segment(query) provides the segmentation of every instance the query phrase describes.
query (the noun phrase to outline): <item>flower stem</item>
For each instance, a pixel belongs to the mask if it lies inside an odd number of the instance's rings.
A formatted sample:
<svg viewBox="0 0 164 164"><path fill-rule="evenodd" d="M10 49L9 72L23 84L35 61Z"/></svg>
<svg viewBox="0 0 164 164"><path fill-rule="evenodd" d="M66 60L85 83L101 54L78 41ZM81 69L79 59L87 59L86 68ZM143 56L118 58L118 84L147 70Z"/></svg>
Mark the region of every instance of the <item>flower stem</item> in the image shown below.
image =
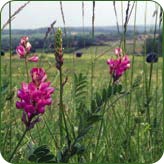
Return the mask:
<svg viewBox="0 0 164 164"><path fill-rule="evenodd" d="M59 69L60 77L60 97L59 112L59 119L60 133L60 143L62 147L63 135L63 120L64 122L65 129L67 136L66 136L67 138L68 146L70 146L70 141L69 136L68 129L65 116L63 108L63 88L62 73L62 68Z"/></svg>
<svg viewBox="0 0 164 164"><path fill-rule="evenodd" d="M25 136L27 131L28 131L27 127L23 134L15 148L9 159L9 162L11 162L12 158L13 160L14 155L16 152L22 141Z"/></svg>
<svg viewBox="0 0 164 164"><path fill-rule="evenodd" d="M59 111L59 120L60 134L60 145L62 146L63 131L62 124L62 119L63 105L63 92L62 77L62 68L59 69L60 79L60 96Z"/></svg>

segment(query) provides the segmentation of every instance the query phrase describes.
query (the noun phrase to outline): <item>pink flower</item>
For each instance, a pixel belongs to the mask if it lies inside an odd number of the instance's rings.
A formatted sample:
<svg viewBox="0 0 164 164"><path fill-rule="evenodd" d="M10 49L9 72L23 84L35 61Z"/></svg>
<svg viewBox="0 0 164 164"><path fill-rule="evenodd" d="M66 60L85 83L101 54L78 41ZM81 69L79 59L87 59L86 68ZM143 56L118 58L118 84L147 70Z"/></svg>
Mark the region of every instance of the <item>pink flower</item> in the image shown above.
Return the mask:
<svg viewBox="0 0 164 164"><path fill-rule="evenodd" d="M28 53L29 55L32 46L31 45L29 41L28 43L29 38L26 36L25 36L21 37L21 39L19 45L16 49L16 51L20 57L20 58L24 58Z"/></svg>
<svg viewBox="0 0 164 164"><path fill-rule="evenodd" d="M36 116L45 112L45 108L47 105L51 105L52 101L52 100L51 96L54 91L54 87L50 87L50 82L44 82L39 85L39 87L34 84L36 83L30 82L29 84L23 83L21 89L19 89L17 95L20 100L16 102L16 107L19 109L23 109L24 113L23 111L22 121L26 124L26 127L28 127L32 126L32 119ZM33 122L37 122L39 121L35 121Z"/></svg>
<svg viewBox="0 0 164 164"><path fill-rule="evenodd" d="M44 113L45 111L45 107L51 105L52 101L52 99L51 97L54 92L54 88L50 86L51 84L50 82L46 82L47 78L47 76L43 68L33 68L31 71L32 82L28 83L22 83L21 88L18 90L17 95L18 99L19 97L19 101L16 102L16 108L18 109L22 109L23 111L22 120L28 130L34 127L35 124L40 121L39 115Z"/></svg>
<svg viewBox="0 0 164 164"><path fill-rule="evenodd" d="M20 42L21 45L25 46L26 42L27 43L29 39L30 38L26 36L22 36Z"/></svg>
<svg viewBox="0 0 164 164"><path fill-rule="evenodd" d="M30 84L22 83L22 88L18 90L17 96L21 100L16 102L16 106L18 109L22 109L27 113L29 118L32 116L30 115L37 115L41 113L44 113L46 104L47 105L50 105L52 102L51 95L54 91L54 88L50 87L50 82L45 82L40 84L39 88L32 82L28 83Z"/></svg>
<svg viewBox="0 0 164 164"><path fill-rule="evenodd" d="M36 84L34 85L39 86L41 83L46 81L47 80L47 76L43 68L32 68L30 72L32 79L32 81Z"/></svg>
<svg viewBox="0 0 164 164"><path fill-rule="evenodd" d="M110 73L112 76L114 80L114 82L118 80L123 74L126 70L130 68L130 60L128 56L126 55L124 56L117 56L117 59L108 59L107 62L108 66L109 64Z"/></svg>
<svg viewBox="0 0 164 164"><path fill-rule="evenodd" d="M31 49L32 46L31 46L30 42L27 42L25 46L27 53L29 53Z"/></svg>
<svg viewBox="0 0 164 164"><path fill-rule="evenodd" d="M122 68L123 66L125 71L126 70L130 68L130 60L128 56L126 55L122 57Z"/></svg>
<svg viewBox="0 0 164 164"><path fill-rule="evenodd" d="M33 56L29 58L28 57L28 61L33 62L38 62L39 58L37 55L35 55Z"/></svg>
<svg viewBox="0 0 164 164"><path fill-rule="evenodd" d="M120 48L115 48L115 55L120 56L122 52L122 49Z"/></svg>
<svg viewBox="0 0 164 164"><path fill-rule="evenodd" d="M26 54L26 52L25 48L21 45L20 45L18 46L17 46L16 50L17 54L21 57L19 58L24 58Z"/></svg>

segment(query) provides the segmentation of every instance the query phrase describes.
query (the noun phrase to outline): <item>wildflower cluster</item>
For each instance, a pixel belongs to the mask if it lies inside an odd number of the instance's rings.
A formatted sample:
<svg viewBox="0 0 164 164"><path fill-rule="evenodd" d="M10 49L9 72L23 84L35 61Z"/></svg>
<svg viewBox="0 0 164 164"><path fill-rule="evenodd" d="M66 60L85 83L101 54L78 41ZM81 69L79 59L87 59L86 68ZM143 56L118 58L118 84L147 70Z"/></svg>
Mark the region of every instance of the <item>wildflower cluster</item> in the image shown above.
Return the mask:
<svg viewBox="0 0 164 164"><path fill-rule="evenodd" d="M20 58L26 58L29 53L30 55L30 51L32 47L29 41L29 38L27 36L23 36L20 41L19 46L17 46L16 51ZM39 59L37 55L36 54L34 55L33 56L28 58L28 61L33 62L37 62L38 60Z"/></svg>
<svg viewBox="0 0 164 164"><path fill-rule="evenodd" d="M126 70L130 68L130 60L128 56L127 55L123 55L122 50L121 48L116 48L115 51L115 55L118 57L115 59L112 58L107 60L107 64L109 65L110 73L112 76L115 83L123 74Z"/></svg>
<svg viewBox="0 0 164 164"><path fill-rule="evenodd" d="M50 82L46 82L47 78L47 76L43 68L33 68L30 73L31 73L32 82L28 83L22 83L22 86L20 90L19 88L17 95L20 100L16 102L16 107L19 109L23 109L22 121L23 121L26 126L26 127L30 129L34 127L34 124L40 120L38 116L35 120L32 120L34 117L45 112L45 107L46 105L50 105L52 103L52 99L51 96L54 91L54 88L49 85L51 84Z"/></svg>

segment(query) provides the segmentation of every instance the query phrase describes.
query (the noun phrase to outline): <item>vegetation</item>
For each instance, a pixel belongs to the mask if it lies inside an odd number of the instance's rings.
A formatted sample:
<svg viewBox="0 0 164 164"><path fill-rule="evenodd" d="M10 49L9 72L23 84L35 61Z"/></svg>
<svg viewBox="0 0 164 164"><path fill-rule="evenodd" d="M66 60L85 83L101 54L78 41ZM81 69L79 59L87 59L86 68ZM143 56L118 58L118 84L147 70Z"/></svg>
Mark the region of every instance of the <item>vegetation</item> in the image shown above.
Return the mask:
<svg viewBox="0 0 164 164"><path fill-rule="evenodd" d="M107 42L119 41L121 39L120 36L117 31L116 28L111 26L112 27L96 27L95 30L95 36L93 39L91 33L91 28L87 27L85 27L85 34L83 33L83 29L79 27L71 27L67 29L67 36L63 38L63 44L66 53L70 53L75 51L84 47L94 46L98 46L107 45ZM45 40L45 36L47 28L40 28L42 29L28 30L12 30L12 41L11 39L12 45L12 50L13 54L16 54L15 50L19 42L19 39L25 34L29 36L30 37L30 41L33 46L31 51L34 52L44 50L44 52L48 53L52 53L54 50L54 46L53 44L54 40L54 36L52 32L49 37ZM2 49L5 51L9 51L10 46L9 43L9 34L8 30L4 30L2 33ZM157 50L155 47L158 45L152 46L153 42L153 35L152 26L151 26L147 28L150 29L149 36L146 47L148 48L147 52L148 52L152 49L149 47L153 47ZM126 35L126 39L129 40L133 40L134 33L132 29L134 27L130 26L129 25ZM137 26L138 31L136 31L136 37L141 38L145 36L144 33L144 26ZM155 41L160 43L160 45L158 44L159 51L160 53L162 40L157 38ZM143 50L144 52L144 48L143 46ZM143 42L143 40L140 41Z"/></svg>
<svg viewBox="0 0 164 164"><path fill-rule="evenodd" d="M94 90L93 88L94 97L98 97L92 103L92 110L96 110L99 109L101 114L97 116L98 112L92 119L98 121L89 131L89 133L76 144L79 152L77 156L72 156L68 162L72 162L79 161L96 161L103 162L107 161L114 162L133 161L148 162L159 159L163 151L161 146L162 142L162 100L163 102L161 90L162 86L161 80L161 76L158 77L158 82L156 85L156 72L158 68L158 75L161 74L162 62L161 58L153 69L151 91L148 95L152 98L149 103L150 107L150 124L146 121L147 109L147 103L145 83L145 75L148 80L150 65L145 63L145 58L136 56L134 59L135 63L133 66L133 70L128 71L125 77L121 78L122 89L117 94L117 96L124 96L111 107L110 109L109 107L112 101L115 101L114 97L107 98L105 95L107 94L106 87L109 84L110 78L107 65L105 64L110 55L111 54L107 53L98 59L94 68L93 82ZM80 125L78 121L78 117L84 117L81 115L90 105L90 96L91 61L91 57L94 56L93 52L94 48L90 48L85 52L81 58L77 58L73 55L68 54L64 54L64 65L63 67L64 77L68 77L67 83L65 84L63 101L65 108L67 119L71 121L69 132L73 135L73 131L77 134ZM58 143L59 137L58 139L59 130L57 126L58 118L58 107L57 102L59 102L59 75L56 69L55 71L54 54L40 54L41 62L37 65L44 65L45 69L48 74L48 78L52 82L52 86L55 87L55 93L53 96L53 104L47 110L41 122L28 134L24 140L20 149L14 159L14 161L25 161L24 156L29 156L30 160L35 160L37 159L30 156L37 147L43 145L48 145L48 151L54 154L58 152L57 160L60 160L60 151L64 152L64 147L61 149L53 145ZM12 86L9 84L9 58L7 54L6 56L2 58L2 91L3 95L2 128L2 133L3 137L8 136L3 143L2 155L7 159L10 152L9 141L12 145L11 150L19 139L21 132L25 127L21 123L21 112L15 108L17 90L20 86L21 81L24 81L24 62L16 56L12 57ZM8 138L9 128L5 125L11 121L13 138ZM152 141L151 145L152 149L148 148L150 143L147 137L151 129L152 131ZM137 88L133 90L133 92L125 96L123 95L130 90L131 85L137 85ZM103 125L101 135L95 129L99 129ZM102 114L104 110L106 111L102 122L97 120L102 120ZM98 103L103 104L98 108L94 107ZM130 79L132 72L134 76L132 82ZM10 103L12 108L10 115L9 112ZM96 139L98 136L101 138L98 143ZM34 67L33 62L29 66L30 68ZM146 72L141 71L146 67ZM88 151L93 153L89 156ZM83 88L83 90L78 90L78 88ZM144 151L146 146L148 151ZM99 53L99 48L96 49ZM88 104L82 104L86 102ZM23 143L28 143L27 145Z"/></svg>
<svg viewBox="0 0 164 164"><path fill-rule="evenodd" d="M162 38L160 28L162 20L161 7L159 17L159 27L157 22L158 12L158 7L153 15L156 21L153 26L146 26L146 14L147 6L145 6L145 26L136 26L135 18L134 21L134 26L129 26L128 22L134 10L134 18L136 17L137 3L128 1L125 16L122 9L122 26L118 25L116 2L113 3L117 27L94 27L96 4L93 0L92 27L66 28L65 23L64 12L61 1L60 5L64 28L62 29L54 27L54 21L49 28L45 28L33 30L4 30L2 33L2 43L0 59L1 72L0 81L1 133L2 139L0 143L2 157L10 162L21 163L120 163L152 163L160 159L163 153L163 93L161 92L163 88L163 59L160 55L163 53L161 48L162 44ZM84 2L82 2L82 14L84 18ZM10 18L5 26L10 25L11 21ZM11 11L11 2L9 2L9 8Z"/></svg>

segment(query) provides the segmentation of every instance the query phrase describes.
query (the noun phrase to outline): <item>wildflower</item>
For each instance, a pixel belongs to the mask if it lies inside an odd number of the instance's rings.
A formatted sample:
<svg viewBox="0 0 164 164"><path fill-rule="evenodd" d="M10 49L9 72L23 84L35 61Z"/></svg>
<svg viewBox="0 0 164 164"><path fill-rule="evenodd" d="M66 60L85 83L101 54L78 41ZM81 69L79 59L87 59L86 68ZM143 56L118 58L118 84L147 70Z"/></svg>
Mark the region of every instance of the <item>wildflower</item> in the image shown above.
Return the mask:
<svg viewBox="0 0 164 164"><path fill-rule="evenodd" d="M25 57L29 54L32 47L29 41L29 38L27 36L22 36L24 37L21 37L20 41L19 46L17 46L16 50L17 54L21 57L19 58L27 58ZM35 54L34 56L28 58L28 61L35 62L39 61L38 60L38 58Z"/></svg>
<svg viewBox="0 0 164 164"><path fill-rule="evenodd" d="M27 53L29 53L32 46L31 45L29 41L29 38L27 36L23 36L22 38L21 36L20 45L24 46L24 48L25 48Z"/></svg>
<svg viewBox="0 0 164 164"><path fill-rule="evenodd" d="M28 42L27 41L25 48L26 46L26 52L29 53L32 47L30 43Z"/></svg>
<svg viewBox="0 0 164 164"><path fill-rule="evenodd" d="M24 46L25 46L28 41L29 41L29 37L27 36L23 36L22 38L21 36L20 44Z"/></svg>
<svg viewBox="0 0 164 164"><path fill-rule="evenodd" d="M20 45L18 46L17 46L16 50L17 54L21 57L19 58L24 58L26 54L25 48L21 45Z"/></svg>
<svg viewBox="0 0 164 164"><path fill-rule="evenodd" d="M39 86L41 83L46 81L47 80L47 76L43 68L32 68L30 72L33 83L35 83L36 86Z"/></svg>
<svg viewBox="0 0 164 164"><path fill-rule="evenodd" d="M120 48L115 48L115 54L118 56L120 56L122 52L122 49Z"/></svg>
<svg viewBox="0 0 164 164"><path fill-rule="evenodd" d="M112 76L114 80L115 83L123 74L126 70L130 68L130 60L128 56L126 55L124 56L118 55L116 59L108 59L107 62L108 66L109 64L110 73ZM119 53L121 52L117 53L117 54L121 54Z"/></svg>
<svg viewBox="0 0 164 164"><path fill-rule="evenodd" d="M28 58L28 61L33 62L38 62L39 58L37 55L35 55L33 56Z"/></svg>
<svg viewBox="0 0 164 164"><path fill-rule="evenodd" d="M52 100L51 96L54 91L54 88L49 85L52 83L48 82L45 82L42 77L38 76L35 73L36 77L40 77L42 80L39 79L39 78L34 78L32 82L28 83L22 83L21 89L18 90L17 96L20 100L21 101L17 101L16 104L17 109L23 109L23 111L22 120L28 129L29 129L33 128L36 123L40 121L39 115L44 113L45 111L45 107L52 104ZM40 69L34 68L32 72L36 70L44 71L42 70L44 69L38 68ZM46 79L47 77L45 73L46 72L42 72L46 78L43 78ZM40 83L36 83L36 79L38 80L38 79L40 80ZM39 117L36 118L36 115L37 116ZM35 120L34 118L35 117Z"/></svg>

